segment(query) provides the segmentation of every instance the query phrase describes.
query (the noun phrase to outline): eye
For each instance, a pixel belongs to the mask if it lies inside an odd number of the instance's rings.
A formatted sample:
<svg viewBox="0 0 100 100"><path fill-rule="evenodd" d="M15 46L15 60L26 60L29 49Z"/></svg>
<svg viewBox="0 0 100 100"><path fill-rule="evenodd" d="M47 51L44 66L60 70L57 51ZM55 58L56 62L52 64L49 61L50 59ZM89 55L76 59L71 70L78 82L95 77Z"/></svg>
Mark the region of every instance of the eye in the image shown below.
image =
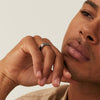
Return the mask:
<svg viewBox="0 0 100 100"><path fill-rule="evenodd" d="M88 11L82 10L81 12L83 15L84 16L88 17L92 19L93 19L93 17Z"/></svg>

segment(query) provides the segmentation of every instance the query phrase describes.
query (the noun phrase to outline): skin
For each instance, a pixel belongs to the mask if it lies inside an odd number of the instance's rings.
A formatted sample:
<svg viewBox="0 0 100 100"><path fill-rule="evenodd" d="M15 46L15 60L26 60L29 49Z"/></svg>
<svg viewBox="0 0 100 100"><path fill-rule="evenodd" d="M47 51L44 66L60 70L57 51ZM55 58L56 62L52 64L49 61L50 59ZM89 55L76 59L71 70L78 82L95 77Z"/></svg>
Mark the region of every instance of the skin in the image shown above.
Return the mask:
<svg viewBox="0 0 100 100"><path fill-rule="evenodd" d="M20 84L20 85L29 86L33 86L38 84L42 86L43 85L47 83L51 83L55 86L59 86L60 82L60 81L64 81L69 82L71 83L69 87L68 96L68 100L80 100L81 97L81 100L100 100L100 71L99 73L100 67L100 60L99 62L100 56L100 50L99 52L100 46L100 27L99 29L100 23L100 0L89 0L87 1L92 1L99 6L98 9L95 9L88 4L85 3L81 9L78 13L74 18L69 26L69 27L65 35L62 47L62 53L60 53L57 49L48 39L44 39L38 36L33 36L35 37L28 36L22 39L19 44L16 45L14 49L10 52L9 52L5 58L0 61L0 84L1 82L0 90L0 94L1 100L4 100L10 91L15 87ZM67 47L67 43L71 40L75 40L88 49L89 53L89 60L83 61L78 61L70 55L66 55L68 54ZM42 50L41 52L39 49L40 45L45 42L47 42L51 44L51 46L45 46ZM54 65L54 69L52 71L51 69L52 65ZM66 65L63 64L64 60L66 64Z"/></svg>
<svg viewBox="0 0 100 100"><path fill-rule="evenodd" d="M67 51L66 50L66 44L71 40L75 40L79 41L81 45L83 45L88 48L89 52L90 58L89 60L84 62L78 61L72 57L68 55L66 56L64 56L64 58L67 64L67 67L69 71L72 75L72 79L78 82L77 84L71 84L69 90L69 100L80 100L81 97L81 100L100 100L100 65L100 60L99 62L100 56L100 0L87 0L94 2L97 6L98 4L98 9L95 9L88 4L86 3L83 5L81 9L78 13L74 18L69 26L69 27L64 38L63 44L62 47L62 52L64 55ZM84 13L80 12L82 11L86 11L86 12ZM86 13L87 12L88 12L88 14ZM92 38L87 38L90 37Z"/></svg>
<svg viewBox="0 0 100 100"><path fill-rule="evenodd" d="M0 96L0 100L5 100L6 97L13 88L19 85L28 86L33 86L38 85L43 86L43 85L51 83L56 87L60 85L61 80L63 81L70 80L71 76L71 74L65 69L64 64L63 56L53 44L47 39L42 38L39 36L33 36L35 37L29 36L25 36L15 47L15 48L10 51L5 58L3 58L0 62ZM51 46L45 46L40 52L40 49L39 48L42 43L46 43L44 42L50 43ZM53 64L54 67L52 71L51 69ZM67 78L63 77L66 76Z"/></svg>

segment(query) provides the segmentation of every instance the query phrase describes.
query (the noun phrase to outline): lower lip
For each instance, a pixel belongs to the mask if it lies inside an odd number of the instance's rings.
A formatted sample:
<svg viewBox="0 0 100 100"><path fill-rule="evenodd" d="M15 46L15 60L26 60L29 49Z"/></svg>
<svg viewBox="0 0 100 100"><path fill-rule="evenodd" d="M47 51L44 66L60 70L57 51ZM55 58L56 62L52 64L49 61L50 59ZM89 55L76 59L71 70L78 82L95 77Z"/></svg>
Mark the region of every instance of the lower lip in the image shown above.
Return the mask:
<svg viewBox="0 0 100 100"><path fill-rule="evenodd" d="M70 46L68 46L67 50L69 55L75 59L81 62L88 61L88 58L87 58L74 48Z"/></svg>

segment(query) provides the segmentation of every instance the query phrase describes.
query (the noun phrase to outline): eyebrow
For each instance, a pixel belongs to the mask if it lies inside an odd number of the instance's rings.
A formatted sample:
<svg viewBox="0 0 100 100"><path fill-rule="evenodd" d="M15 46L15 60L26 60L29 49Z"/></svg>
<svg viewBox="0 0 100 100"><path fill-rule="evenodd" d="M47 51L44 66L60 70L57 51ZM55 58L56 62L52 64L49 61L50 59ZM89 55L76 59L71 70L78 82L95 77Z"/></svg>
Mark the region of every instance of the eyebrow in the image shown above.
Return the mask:
<svg viewBox="0 0 100 100"><path fill-rule="evenodd" d="M96 10L98 9L98 5L93 2L94 1L88 0L86 1L85 2L85 3L90 5L90 6Z"/></svg>

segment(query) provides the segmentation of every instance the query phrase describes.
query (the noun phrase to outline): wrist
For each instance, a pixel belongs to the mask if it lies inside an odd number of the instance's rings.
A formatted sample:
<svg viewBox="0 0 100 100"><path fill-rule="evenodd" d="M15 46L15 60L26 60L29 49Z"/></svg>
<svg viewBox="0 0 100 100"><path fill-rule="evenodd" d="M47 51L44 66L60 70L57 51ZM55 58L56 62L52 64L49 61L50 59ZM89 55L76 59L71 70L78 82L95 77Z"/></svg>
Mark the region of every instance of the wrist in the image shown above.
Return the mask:
<svg viewBox="0 0 100 100"><path fill-rule="evenodd" d="M7 68L4 66L3 65L1 61L0 62L0 100L5 100L6 97L14 87L18 86L17 85L9 76L6 70Z"/></svg>
<svg viewBox="0 0 100 100"><path fill-rule="evenodd" d="M0 74L0 100L5 100L6 97L14 87L18 86L17 85L14 81L8 78L5 74L1 73Z"/></svg>

